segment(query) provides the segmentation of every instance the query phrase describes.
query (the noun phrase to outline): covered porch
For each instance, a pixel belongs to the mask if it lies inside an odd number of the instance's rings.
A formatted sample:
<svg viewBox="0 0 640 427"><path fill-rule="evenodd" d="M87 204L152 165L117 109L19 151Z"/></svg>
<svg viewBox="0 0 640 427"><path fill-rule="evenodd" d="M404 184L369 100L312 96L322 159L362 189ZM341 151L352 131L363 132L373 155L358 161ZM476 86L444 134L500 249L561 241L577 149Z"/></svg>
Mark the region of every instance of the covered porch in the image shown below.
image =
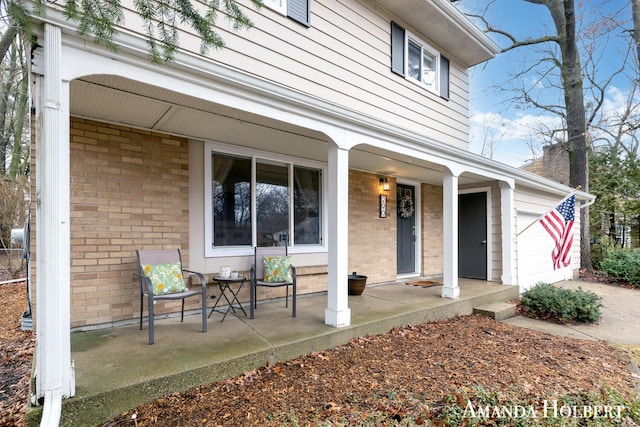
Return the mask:
<svg viewBox="0 0 640 427"><path fill-rule="evenodd" d="M297 318L291 318L281 299L259 304L255 319L230 315L221 323L222 314L215 313L208 321L208 333L200 333L199 315L186 316L183 325L178 316L156 321L156 344L148 346L146 329L140 332L137 323L112 328L71 333L71 357L75 364L76 396L63 402L61 425L95 425L142 403L176 391L181 391L194 386L222 380L265 365L294 358L302 354L334 347L346 343L353 337L383 333L395 327L473 313L472 308L496 301L508 301L518 297L518 287L460 278L460 297L456 299L441 298L442 286L424 287L409 285L403 281L367 287L362 295L349 297L352 324L343 328L330 327L324 323L324 308L327 296L324 292L299 297ZM36 408L28 415L32 420L40 416L40 410Z"/></svg>

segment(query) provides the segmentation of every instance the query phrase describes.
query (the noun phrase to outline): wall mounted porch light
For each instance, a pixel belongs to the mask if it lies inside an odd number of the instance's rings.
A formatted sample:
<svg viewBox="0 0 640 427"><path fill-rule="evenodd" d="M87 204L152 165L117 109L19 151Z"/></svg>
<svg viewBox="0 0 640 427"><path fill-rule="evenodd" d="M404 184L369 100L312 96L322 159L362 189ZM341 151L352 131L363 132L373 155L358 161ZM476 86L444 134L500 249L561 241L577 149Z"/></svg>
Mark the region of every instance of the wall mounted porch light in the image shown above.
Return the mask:
<svg viewBox="0 0 640 427"><path fill-rule="evenodd" d="M390 185L388 181L388 178L384 177L382 179L381 177L379 181L383 191L389 191L390 189Z"/></svg>

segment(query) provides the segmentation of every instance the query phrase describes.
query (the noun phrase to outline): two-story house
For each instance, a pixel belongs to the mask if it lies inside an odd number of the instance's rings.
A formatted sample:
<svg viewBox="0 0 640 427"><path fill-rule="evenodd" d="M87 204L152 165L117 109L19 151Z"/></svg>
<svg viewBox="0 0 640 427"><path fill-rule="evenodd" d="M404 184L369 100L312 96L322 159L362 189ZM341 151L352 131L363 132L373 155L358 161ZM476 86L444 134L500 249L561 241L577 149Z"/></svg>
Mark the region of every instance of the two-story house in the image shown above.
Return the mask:
<svg viewBox="0 0 640 427"><path fill-rule="evenodd" d="M416 277L441 276L443 298L458 298L460 276L522 287L521 273L527 268L527 281L570 278L579 265L579 233L575 235L573 265L554 272L550 258L553 243L541 228L516 239L517 232L551 208L572 189L469 152L469 68L492 58L500 48L447 0L265 0L266 6L256 11L247 0L239 1L256 26L247 31L233 31L221 18L219 31L227 47L202 55L198 38L182 27L175 61L159 66L149 62L146 43L131 1L123 1L126 25L114 38L118 52L109 51L81 38L56 3L47 3L47 16L34 17L37 37L32 60L34 127L32 254L31 273L37 346L35 395L51 405L75 393L69 341L70 330L112 326L137 321L140 300L133 276L136 249L181 248L186 264L193 270L214 274L224 265L246 273L256 245L287 245L298 269L298 293L327 291L325 323L339 328L351 323L346 281L352 270L368 276L369 284ZM155 308L159 314L179 311L178 304L164 303ZM578 203L591 201L591 195L577 192ZM282 294L260 293L262 298L276 298Z"/></svg>

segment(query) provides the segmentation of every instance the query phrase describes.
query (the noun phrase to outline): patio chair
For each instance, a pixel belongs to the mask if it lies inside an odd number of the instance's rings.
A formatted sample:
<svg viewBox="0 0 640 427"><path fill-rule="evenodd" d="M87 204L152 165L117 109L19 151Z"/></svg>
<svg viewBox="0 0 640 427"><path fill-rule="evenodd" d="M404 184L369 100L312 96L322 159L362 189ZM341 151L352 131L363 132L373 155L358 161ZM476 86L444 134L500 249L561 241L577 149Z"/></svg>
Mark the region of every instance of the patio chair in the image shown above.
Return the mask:
<svg viewBox="0 0 640 427"><path fill-rule="evenodd" d="M289 286L292 286L292 317L296 317L296 269L290 262L290 256L288 255L286 246L271 246L267 247L255 247L254 258L254 262L251 267L250 276L250 318L254 319L254 309L257 308L257 287L286 287L286 294L285 307L288 307Z"/></svg>
<svg viewBox="0 0 640 427"><path fill-rule="evenodd" d="M154 344L154 301L182 299L181 318L182 323L184 319L184 313L185 299L190 297L201 296L202 304L202 332L207 332L206 315L206 281L203 274L184 269L182 265L181 254L179 249L171 250L137 250L138 272L134 274L139 278L140 286L140 330L143 330L143 308L145 295L147 299L149 328L149 345ZM200 289L188 290L183 276L185 272L197 275L200 280Z"/></svg>

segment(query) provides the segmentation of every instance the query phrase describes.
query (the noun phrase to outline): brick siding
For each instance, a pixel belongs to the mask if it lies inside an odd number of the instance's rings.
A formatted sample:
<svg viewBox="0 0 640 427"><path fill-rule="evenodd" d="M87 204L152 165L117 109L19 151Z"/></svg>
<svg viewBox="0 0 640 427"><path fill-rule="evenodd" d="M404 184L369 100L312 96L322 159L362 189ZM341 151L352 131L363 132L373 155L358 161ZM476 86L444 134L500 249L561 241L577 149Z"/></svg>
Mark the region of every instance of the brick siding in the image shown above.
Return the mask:
<svg viewBox="0 0 640 427"><path fill-rule="evenodd" d="M368 277L367 283L376 283L396 280L396 221L395 180L389 178L390 190L384 193L379 183L380 176L362 171L352 170L349 173L349 273L355 271ZM380 218L379 209L379 194L387 194L387 218Z"/></svg>
<svg viewBox="0 0 640 427"><path fill-rule="evenodd" d="M422 276L428 276L443 275L443 238L443 187L423 183L422 188L422 252Z"/></svg>
<svg viewBox="0 0 640 427"><path fill-rule="evenodd" d="M133 275L136 266L135 249L181 248L184 264L188 266L189 249L188 228L188 145L186 139L87 120L72 118L71 123L71 296L71 327L122 321L137 317L139 312L139 286ZM180 301L158 302L155 309L158 314L174 311L179 307ZM196 308L199 302L186 300L188 307Z"/></svg>

